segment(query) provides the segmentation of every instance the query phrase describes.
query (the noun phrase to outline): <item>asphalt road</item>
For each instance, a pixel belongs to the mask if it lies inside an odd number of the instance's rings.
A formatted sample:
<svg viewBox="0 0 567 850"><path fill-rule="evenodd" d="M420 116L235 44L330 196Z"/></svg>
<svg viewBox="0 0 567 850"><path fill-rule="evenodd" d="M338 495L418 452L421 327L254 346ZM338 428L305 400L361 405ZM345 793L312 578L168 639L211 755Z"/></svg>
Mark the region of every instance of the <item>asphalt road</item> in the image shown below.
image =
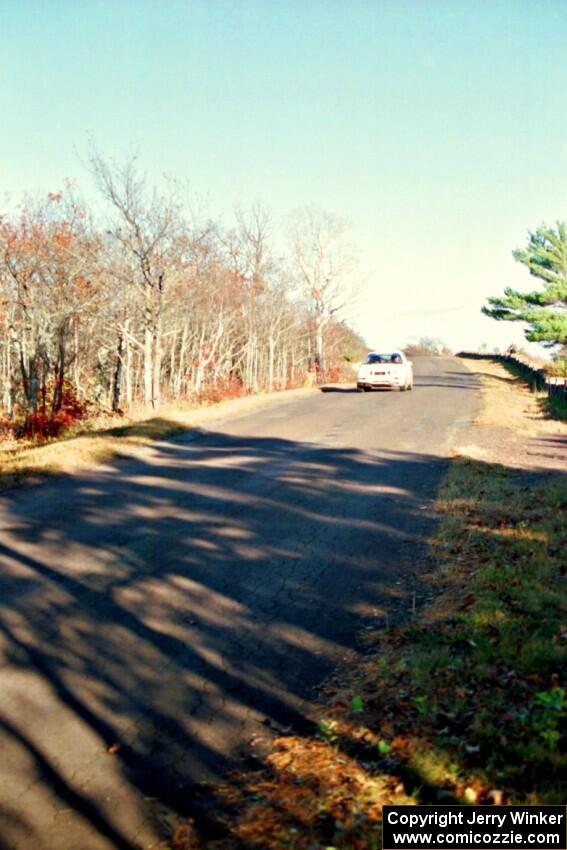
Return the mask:
<svg viewBox="0 0 567 850"><path fill-rule="evenodd" d="M217 419L204 430L157 444L141 459L116 462L110 467L9 493L0 502L0 850L102 850L156 846L172 821L190 810L195 783L215 776L255 748L249 746L279 727L301 728L312 689L340 662L353 663L361 630L407 615L435 519L431 506L453 441L479 403L474 381L458 360L419 358L414 392L358 394L345 388L275 403L230 421Z"/></svg>

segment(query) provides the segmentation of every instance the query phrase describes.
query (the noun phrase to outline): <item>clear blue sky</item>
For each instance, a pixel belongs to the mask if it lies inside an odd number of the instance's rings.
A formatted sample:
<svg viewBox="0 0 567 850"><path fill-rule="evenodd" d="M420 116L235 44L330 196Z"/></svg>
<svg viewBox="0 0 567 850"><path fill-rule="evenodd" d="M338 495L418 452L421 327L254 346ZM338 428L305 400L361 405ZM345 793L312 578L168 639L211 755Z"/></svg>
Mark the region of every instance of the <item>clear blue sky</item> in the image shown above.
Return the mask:
<svg viewBox="0 0 567 850"><path fill-rule="evenodd" d="M522 336L517 325L501 325L478 314L485 295L498 293L506 285L530 285L529 277L511 258L511 249L525 240L527 229L567 216L567 2L563 0L411 0L237 0L160 0L0 0L0 196L59 189L67 176L90 183L78 157L86 156L89 136L107 154L119 157L135 149L150 175L165 173L189 180L196 193L209 197L214 212L227 212L236 204L260 200L279 217L301 205L313 204L347 217L352 225L351 239L359 248L366 291L355 322L372 346L388 347L425 334L443 337L450 345L505 344Z"/></svg>

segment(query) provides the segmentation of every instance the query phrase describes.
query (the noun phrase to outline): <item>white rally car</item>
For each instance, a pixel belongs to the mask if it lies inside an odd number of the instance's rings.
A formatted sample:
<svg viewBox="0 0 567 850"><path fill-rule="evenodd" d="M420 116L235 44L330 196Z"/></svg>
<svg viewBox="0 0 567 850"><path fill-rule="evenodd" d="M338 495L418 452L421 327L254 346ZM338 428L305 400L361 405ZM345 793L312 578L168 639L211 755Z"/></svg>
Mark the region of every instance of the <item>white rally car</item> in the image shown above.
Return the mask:
<svg viewBox="0 0 567 850"><path fill-rule="evenodd" d="M357 392L364 392L376 388L397 388L402 391L413 389L413 377L412 362L408 360L402 351L395 351L388 353L370 352L366 360L359 368L357 378Z"/></svg>

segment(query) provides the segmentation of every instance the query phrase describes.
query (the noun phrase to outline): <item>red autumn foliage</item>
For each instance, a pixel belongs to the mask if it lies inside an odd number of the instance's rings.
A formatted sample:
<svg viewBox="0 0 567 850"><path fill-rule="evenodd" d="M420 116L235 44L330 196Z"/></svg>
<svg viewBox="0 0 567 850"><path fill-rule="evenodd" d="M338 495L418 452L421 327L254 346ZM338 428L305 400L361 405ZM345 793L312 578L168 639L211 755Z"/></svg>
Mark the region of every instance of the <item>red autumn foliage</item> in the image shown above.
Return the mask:
<svg viewBox="0 0 567 850"><path fill-rule="evenodd" d="M232 375L230 375L223 379L220 379L204 387L199 394L198 399L200 403L215 404L225 400L234 399L241 397L249 393L238 378Z"/></svg>
<svg viewBox="0 0 567 850"><path fill-rule="evenodd" d="M28 413L25 420L21 426L15 430L16 436L20 438L26 438L41 441L60 436L76 422L85 419L88 415L90 406L88 402L83 401L78 398L75 388L69 382L65 382L62 391L60 408L56 411L47 410L45 404L37 411Z"/></svg>
<svg viewBox="0 0 567 850"><path fill-rule="evenodd" d="M326 381L330 383L335 383L340 381L342 377L341 371L340 367L336 366L337 367L330 368L326 370L325 377Z"/></svg>

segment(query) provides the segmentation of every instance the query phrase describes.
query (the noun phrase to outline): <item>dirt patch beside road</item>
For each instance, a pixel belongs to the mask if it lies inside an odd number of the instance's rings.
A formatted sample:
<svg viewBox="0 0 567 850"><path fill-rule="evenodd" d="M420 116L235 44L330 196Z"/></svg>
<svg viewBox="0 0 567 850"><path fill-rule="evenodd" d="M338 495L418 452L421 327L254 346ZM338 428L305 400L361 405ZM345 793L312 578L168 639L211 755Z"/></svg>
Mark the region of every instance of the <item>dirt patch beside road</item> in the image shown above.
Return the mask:
<svg viewBox="0 0 567 850"><path fill-rule="evenodd" d="M502 464L517 469L544 469L562 471L567 470L567 423L549 417L542 409L538 396L533 393L522 379L514 376L498 362L487 360L469 360L461 359L479 380L483 399L483 406L475 421L475 427L462 437L458 448L460 452L474 458Z"/></svg>

